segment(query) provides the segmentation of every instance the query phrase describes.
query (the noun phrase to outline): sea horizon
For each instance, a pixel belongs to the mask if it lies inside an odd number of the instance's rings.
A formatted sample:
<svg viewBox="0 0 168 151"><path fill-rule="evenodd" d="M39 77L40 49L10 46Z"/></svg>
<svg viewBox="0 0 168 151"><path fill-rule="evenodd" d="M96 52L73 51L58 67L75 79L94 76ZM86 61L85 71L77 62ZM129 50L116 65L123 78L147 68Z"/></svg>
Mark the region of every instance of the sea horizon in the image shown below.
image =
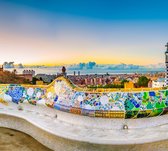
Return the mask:
<svg viewBox="0 0 168 151"><path fill-rule="evenodd" d="M67 71L66 71L68 75L73 75L75 70L76 76L80 71L80 75L93 74L108 74L106 73L111 74L128 74L141 73L139 74L152 73L162 72L166 71L162 68L158 68L152 69L154 68L144 69L119 69L121 70L117 69L68 69L67 67ZM61 73L61 67L42 67L38 68L33 67L19 68L16 67L16 68L5 68L5 70L13 72L12 71L15 69L17 70L17 74L22 74L24 70L34 70L35 72L35 74L45 74L56 75L57 73Z"/></svg>

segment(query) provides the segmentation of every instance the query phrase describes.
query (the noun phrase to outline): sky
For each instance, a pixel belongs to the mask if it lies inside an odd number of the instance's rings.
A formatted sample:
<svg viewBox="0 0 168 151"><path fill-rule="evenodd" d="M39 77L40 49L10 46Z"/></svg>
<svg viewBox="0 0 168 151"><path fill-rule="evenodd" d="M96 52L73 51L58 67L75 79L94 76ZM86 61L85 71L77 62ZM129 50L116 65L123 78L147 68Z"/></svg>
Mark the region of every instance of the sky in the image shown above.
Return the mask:
<svg viewBox="0 0 168 151"><path fill-rule="evenodd" d="M168 41L168 1L164 0L83 0L24 0L0 0L0 65L5 61L13 61L16 63L22 63L26 65L38 64L41 65L54 65L73 64L81 62L95 61L98 64L117 64L121 63L142 65L164 63L164 59L165 45Z"/></svg>

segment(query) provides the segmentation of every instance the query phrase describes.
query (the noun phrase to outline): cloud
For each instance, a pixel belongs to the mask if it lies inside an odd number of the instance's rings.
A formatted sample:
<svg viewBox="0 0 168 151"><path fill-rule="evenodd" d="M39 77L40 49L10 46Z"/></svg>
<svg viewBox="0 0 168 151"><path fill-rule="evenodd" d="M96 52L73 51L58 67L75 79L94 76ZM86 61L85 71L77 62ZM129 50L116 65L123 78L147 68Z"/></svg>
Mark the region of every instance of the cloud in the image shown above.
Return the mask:
<svg viewBox="0 0 168 151"><path fill-rule="evenodd" d="M89 62L87 63L82 63L71 65L70 65L67 67L69 71L70 70L83 70L87 69L94 70L147 70L151 69L149 70L156 69L164 69L165 67L166 66L162 63L148 65L144 66L140 65L128 64L120 63L122 64L106 64L104 65L100 64L96 64L96 62Z"/></svg>
<svg viewBox="0 0 168 151"><path fill-rule="evenodd" d="M96 62L90 62L86 63L81 63L73 65L71 65L67 68L70 70L77 70L90 69L94 69L95 66L96 68Z"/></svg>
<svg viewBox="0 0 168 151"><path fill-rule="evenodd" d="M5 67L3 68L14 68L14 62L4 62L3 66Z"/></svg>

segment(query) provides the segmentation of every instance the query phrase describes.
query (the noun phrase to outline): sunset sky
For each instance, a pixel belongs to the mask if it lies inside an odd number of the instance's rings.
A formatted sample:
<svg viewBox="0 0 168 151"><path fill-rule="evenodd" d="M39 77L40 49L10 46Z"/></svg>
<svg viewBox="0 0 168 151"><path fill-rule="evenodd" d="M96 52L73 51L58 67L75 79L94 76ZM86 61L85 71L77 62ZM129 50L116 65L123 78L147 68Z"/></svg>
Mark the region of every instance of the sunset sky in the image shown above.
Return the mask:
<svg viewBox="0 0 168 151"><path fill-rule="evenodd" d="M65 64L70 64L82 62L94 61L100 64L115 64L122 63L143 65L160 63L164 62L164 52L166 48L164 46L168 41L168 1L160 0L88 0L8 0L0 0L0 65L5 61L14 61L15 63L32 64L60 65Z"/></svg>

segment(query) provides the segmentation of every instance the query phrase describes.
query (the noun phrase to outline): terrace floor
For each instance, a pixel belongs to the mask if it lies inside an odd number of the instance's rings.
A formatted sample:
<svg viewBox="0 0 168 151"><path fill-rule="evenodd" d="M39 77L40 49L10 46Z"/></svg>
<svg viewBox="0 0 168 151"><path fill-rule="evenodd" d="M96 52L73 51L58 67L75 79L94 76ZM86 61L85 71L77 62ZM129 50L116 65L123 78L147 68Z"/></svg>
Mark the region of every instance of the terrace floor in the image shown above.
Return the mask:
<svg viewBox="0 0 168 151"><path fill-rule="evenodd" d="M24 151L22 150L27 151L51 151L51 150L41 144L33 138L30 136L24 133L14 130L6 128L2 128L1 126L0 131L0 150L3 151Z"/></svg>

